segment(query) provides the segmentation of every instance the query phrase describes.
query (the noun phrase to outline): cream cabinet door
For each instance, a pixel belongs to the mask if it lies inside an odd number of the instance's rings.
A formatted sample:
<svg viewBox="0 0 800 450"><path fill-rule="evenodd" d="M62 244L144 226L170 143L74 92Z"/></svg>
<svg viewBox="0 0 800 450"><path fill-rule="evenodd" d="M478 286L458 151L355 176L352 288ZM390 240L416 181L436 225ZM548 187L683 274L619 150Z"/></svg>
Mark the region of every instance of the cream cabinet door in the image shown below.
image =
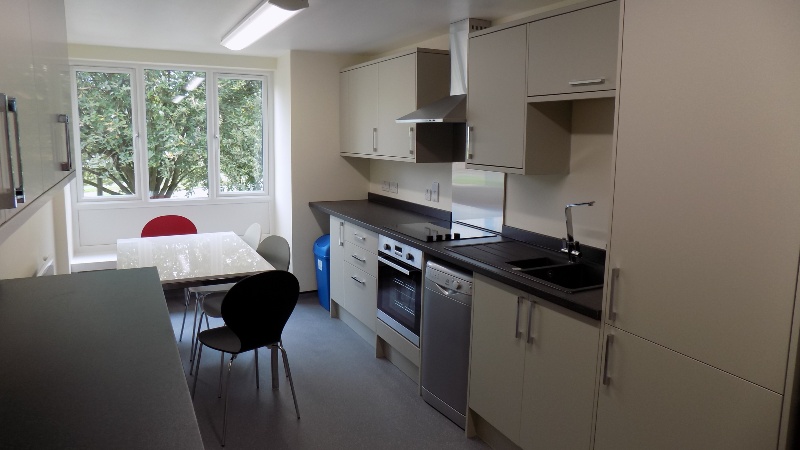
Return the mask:
<svg viewBox="0 0 800 450"><path fill-rule="evenodd" d="M341 73L340 86L344 93L343 98L344 105L342 131L342 153L373 154L377 152L377 99L378 79L377 66L373 64Z"/></svg>
<svg viewBox="0 0 800 450"><path fill-rule="evenodd" d="M48 189L75 169L62 170L62 163L68 163L67 148L67 134L65 123L59 122L59 115L71 115L70 76L67 49L65 10L64 1L40 0L30 0L31 27L33 39L33 53L35 77L36 109L44 189Z"/></svg>
<svg viewBox="0 0 800 450"><path fill-rule="evenodd" d="M619 1L611 2L532 22L528 26L528 79L527 88L529 96L565 94L593 91L613 91L616 87L617 52L619 33Z"/></svg>
<svg viewBox="0 0 800 450"><path fill-rule="evenodd" d="M478 414L503 434L514 442L519 444L520 416L522 405L522 392L525 357L524 322L529 307L526 295L475 273L473 288L473 309L469 393L469 408Z"/></svg>
<svg viewBox="0 0 800 450"><path fill-rule="evenodd" d="M417 63L417 54L413 53L378 63L378 105L377 118L378 122L377 145L377 154L397 158L414 160L414 124L396 123L396 119L417 110Z"/></svg>
<svg viewBox="0 0 800 450"><path fill-rule="evenodd" d="M574 450L590 448L597 369L598 350L600 334L599 322L575 314L553 305L536 302L536 297L530 297L534 301L530 319L531 326L526 328L526 341L525 371L522 395L522 410L520 432L520 445L523 449Z"/></svg>
<svg viewBox="0 0 800 450"><path fill-rule="evenodd" d="M503 171L510 169L523 170L524 157L524 141L526 129L526 61L527 55L526 24L473 37L469 41L468 91L467 102L468 133L467 168Z"/></svg>
<svg viewBox="0 0 800 450"><path fill-rule="evenodd" d="M376 331L377 309L377 279L373 276L347 262L343 263L344 304L345 309L365 325L372 331Z"/></svg>
<svg viewBox="0 0 800 450"><path fill-rule="evenodd" d="M344 237L344 221L334 216L330 216L330 258L329 262L330 278L330 300L340 305L344 305L343 267L345 254L344 249L345 242Z"/></svg>
<svg viewBox="0 0 800 450"><path fill-rule="evenodd" d="M623 53L620 85L612 220L609 253L610 268L619 268L608 311L617 313L607 321L617 327L782 394L784 387L800 248L800 150L800 133L795 114L800 97L795 74L800 73L800 55L795 44L800 41L800 27L786 17L800 18L800 2L776 1L757 7L747 0L694 2L689 0L665 2L625 0L624 7Z"/></svg>
<svg viewBox="0 0 800 450"><path fill-rule="evenodd" d="M0 8L3 12L3 25L0 29L0 93L4 93L10 98L15 98L18 113L19 137L23 168L24 182L20 183L17 154L15 122L14 114L9 113L9 123L11 148L6 148L5 123L0 123L3 138L0 144L0 177L1 182L0 193L13 196L13 188L22 185L25 189L25 203L19 203L16 209L6 209L6 218L9 219L43 192L41 152L39 151L33 67L32 44L29 10L29 2L25 0L1 0ZM14 180L10 180L9 169L8 152L11 152Z"/></svg>
<svg viewBox="0 0 800 450"><path fill-rule="evenodd" d="M608 353L607 369L608 385L600 385L595 442L595 450L667 450L682 449L771 450L777 448L782 397L776 393L653 343L609 326L606 331L614 336Z"/></svg>

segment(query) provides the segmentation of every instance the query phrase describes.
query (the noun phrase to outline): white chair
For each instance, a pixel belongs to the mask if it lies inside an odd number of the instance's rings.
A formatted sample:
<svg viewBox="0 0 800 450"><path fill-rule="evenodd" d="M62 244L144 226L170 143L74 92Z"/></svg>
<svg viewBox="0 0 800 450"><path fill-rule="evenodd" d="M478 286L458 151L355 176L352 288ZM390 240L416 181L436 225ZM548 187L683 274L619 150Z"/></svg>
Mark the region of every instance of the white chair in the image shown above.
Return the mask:
<svg viewBox="0 0 800 450"><path fill-rule="evenodd" d="M185 322L189 303L192 296L194 296L197 303L198 297L206 295L213 292L227 292L234 283L225 283L227 284L189 287L185 289L185 310L181 330L178 341L182 341L182 337L185 326ZM261 227L259 223L252 223L246 230L242 238L251 248L256 249L260 241L261 235ZM197 317L197 305L195 308L195 321ZM192 339L194 342L194 335Z"/></svg>

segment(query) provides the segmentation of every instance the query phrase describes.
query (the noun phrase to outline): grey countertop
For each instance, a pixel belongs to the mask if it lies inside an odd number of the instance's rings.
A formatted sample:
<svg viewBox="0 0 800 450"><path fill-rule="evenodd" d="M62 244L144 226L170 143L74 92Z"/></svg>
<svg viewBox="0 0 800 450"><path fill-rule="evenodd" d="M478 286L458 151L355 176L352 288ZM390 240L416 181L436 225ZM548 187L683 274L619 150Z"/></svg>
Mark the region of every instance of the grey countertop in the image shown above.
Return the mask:
<svg viewBox="0 0 800 450"><path fill-rule="evenodd" d="M139 269L99 271L37 278L0 280L0 381L0 448L20 448L142 449L147 448L202 449L203 445L156 268Z"/></svg>
<svg viewBox="0 0 800 450"><path fill-rule="evenodd" d="M345 200L341 201L310 202L309 206L326 214L335 216L362 227L390 237L420 249L428 256L451 263L493 279L596 320L600 320L602 308L602 288L572 293L566 293L537 282L527 277L504 270L497 264L491 261L482 261L448 250L453 247L467 244L496 243L508 243L504 246L521 259L547 251L504 236L471 239L464 241L425 242L411 238L391 229L393 225L405 223L423 222L441 219L368 200Z"/></svg>

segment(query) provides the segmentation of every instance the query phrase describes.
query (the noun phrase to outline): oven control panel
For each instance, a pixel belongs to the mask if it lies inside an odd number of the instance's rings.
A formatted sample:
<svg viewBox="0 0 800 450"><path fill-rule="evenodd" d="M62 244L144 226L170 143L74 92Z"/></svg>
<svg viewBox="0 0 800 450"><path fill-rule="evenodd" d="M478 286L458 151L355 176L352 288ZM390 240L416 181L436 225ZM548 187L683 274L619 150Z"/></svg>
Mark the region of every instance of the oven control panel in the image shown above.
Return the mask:
<svg viewBox="0 0 800 450"><path fill-rule="evenodd" d="M379 234L378 241L378 248L379 252L392 259L401 261L418 269L422 269L424 263L423 252L418 249L385 236Z"/></svg>

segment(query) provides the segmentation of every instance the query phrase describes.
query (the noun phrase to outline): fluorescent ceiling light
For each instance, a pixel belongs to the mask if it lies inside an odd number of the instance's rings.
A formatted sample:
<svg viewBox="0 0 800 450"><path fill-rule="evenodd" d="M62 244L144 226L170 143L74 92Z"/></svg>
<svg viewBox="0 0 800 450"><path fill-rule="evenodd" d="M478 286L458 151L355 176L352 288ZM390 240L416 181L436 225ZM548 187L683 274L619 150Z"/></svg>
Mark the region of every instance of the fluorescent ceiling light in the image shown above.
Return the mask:
<svg viewBox="0 0 800 450"><path fill-rule="evenodd" d="M265 0L222 38L221 45L233 50L240 50L250 45L268 33L276 28L308 6L308 0Z"/></svg>

